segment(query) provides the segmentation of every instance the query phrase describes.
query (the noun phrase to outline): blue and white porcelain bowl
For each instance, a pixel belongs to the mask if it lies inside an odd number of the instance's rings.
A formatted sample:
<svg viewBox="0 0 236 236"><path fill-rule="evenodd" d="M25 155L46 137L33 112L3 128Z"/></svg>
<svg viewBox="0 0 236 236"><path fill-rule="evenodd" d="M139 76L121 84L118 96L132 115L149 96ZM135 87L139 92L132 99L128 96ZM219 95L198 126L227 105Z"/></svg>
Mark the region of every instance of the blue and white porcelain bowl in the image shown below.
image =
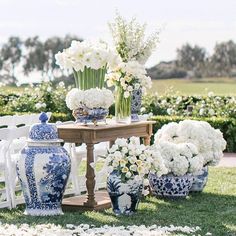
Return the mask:
<svg viewBox="0 0 236 236"><path fill-rule="evenodd" d="M193 183L193 177L191 174L187 174L182 176L175 176L170 174L159 177L157 175L150 173L149 175L149 179L150 185L152 189L152 193L156 196L166 197L173 198L185 197L188 195Z"/></svg>
<svg viewBox="0 0 236 236"><path fill-rule="evenodd" d="M62 140L58 139L57 129L54 125L46 123L47 117L45 113L42 113L40 117L41 123L32 126L30 130L28 143L26 147L21 151L21 155L17 162L17 173L21 184L26 206L25 214L34 216L51 215L58 215L63 214L61 207L62 200L66 185L70 172L71 165L70 158L66 150L61 145Z"/></svg>
<svg viewBox="0 0 236 236"><path fill-rule="evenodd" d="M108 115L109 111L108 109L100 108L96 108L90 109L84 106L73 111L73 116L75 117L76 121L76 122L85 124L90 123L94 123L95 126L98 122L105 122L106 124L106 116Z"/></svg>

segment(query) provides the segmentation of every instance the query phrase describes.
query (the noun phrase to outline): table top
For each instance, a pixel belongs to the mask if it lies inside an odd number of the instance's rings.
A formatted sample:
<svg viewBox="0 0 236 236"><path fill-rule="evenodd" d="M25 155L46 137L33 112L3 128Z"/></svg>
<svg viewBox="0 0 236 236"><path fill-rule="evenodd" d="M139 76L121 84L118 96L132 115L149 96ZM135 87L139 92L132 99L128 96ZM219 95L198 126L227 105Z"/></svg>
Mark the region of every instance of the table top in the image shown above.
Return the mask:
<svg viewBox="0 0 236 236"><path fill-rule="evenodd" d="M98 130L102 130L118 128L131 127L143 126L144 125L154 124L157 122L153 121L145 121L133 122L129 124L123 123L117 123L113 120L107 120L107 124L101 123L96 126L92 124L84 125L80 123L66 124L59 125L57 128L60 130L70 129L71 130L75 130L73 129L80 130L94 130L94 131Z"/></svg>

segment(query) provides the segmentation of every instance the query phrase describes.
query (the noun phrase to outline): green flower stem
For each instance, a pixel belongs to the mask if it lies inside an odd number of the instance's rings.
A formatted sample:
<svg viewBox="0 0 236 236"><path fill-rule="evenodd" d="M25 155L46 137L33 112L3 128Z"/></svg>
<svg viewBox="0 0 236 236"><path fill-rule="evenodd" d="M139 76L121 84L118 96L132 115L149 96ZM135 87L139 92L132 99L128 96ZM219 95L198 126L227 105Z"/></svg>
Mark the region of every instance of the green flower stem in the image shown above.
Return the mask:
<svg viewBox="0 0 236 236"><path fill-rule="evenodd" d="M101 89L104 87L105 79L105 75L107 70L106 67L98 69L97 70L85 67L83 72L81 71L77 71L73 70L75 81L75 83L76 87L82 90L86 90L91 88L95 88L97 87Z"/></svg>
<svg viewBox="0 0 236 236"><path fill-rule="evenodd" d="M131 96L130 96L127 98L124 97L124 91L121 86L116 86L116 90L115 107L115 113L117 120L122 120L120 121L127 119L131 114Z"/></svg>

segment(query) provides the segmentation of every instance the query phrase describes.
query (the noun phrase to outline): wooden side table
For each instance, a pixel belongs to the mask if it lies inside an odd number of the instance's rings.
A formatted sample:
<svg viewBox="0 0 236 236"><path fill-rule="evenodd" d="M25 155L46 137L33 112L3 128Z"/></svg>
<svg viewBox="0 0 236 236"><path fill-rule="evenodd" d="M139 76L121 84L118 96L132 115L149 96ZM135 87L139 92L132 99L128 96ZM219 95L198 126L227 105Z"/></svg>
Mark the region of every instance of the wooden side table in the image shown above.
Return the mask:
<svg viewBox="0 0 236 236"><path fill-rule="evenodd" d="M74 210L96 210L108 208L110 207L110 201L109 197L106 192L107 191L101 192L97 191L96 196L94 191L95 185L95 174L93 169L90 164L94 162L94 144L106 141L110 141L111 146L117 138L128 138L134 136L143 137L145 145L149 145L152 132L152 127L155 121L142 121L129 124L118 124L111 121L106 124L97 126L91 125L86 126L77 124L68 124L59 126L58 129L59 138L63 139L65 142L76 143L86 143L87 149L87 159L86 176L87 198L83 195L69 198L63 200L63 208Z"/></svg>

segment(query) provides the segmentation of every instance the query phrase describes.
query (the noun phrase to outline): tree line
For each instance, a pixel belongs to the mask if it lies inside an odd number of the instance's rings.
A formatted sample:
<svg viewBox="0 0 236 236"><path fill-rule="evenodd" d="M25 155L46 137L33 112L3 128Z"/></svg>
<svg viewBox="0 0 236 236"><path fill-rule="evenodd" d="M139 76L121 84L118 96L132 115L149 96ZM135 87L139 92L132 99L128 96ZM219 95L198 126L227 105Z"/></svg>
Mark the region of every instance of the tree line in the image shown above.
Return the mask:
<svg viewBox="0 0 236 236"><path fill-rule="evenodd" d="M19 73L23 73L23 74L28 76L32 72L36 72L40 74L43 79L52 80L59 77L63 76L59 68L55 63L55 59L54 55L59 51L70 46L72 40L78 40L82 41L82 38L72 35L67 35L64 37L51 37L43 41L38 36L30 37L23 41L20 37L15 36L9 37L6 43L2 44L0 48L0 82L7 84L12 84L16 83L18 79ZM32 81L26 81L30 83Z"/></svg>
<svg viewBox="0 0 236 236"><path fill-rule="evenodd" d="M9 37L7 41L0 46L0 82L3 82L7 84L12 84L17 82L19 73L29 76L31 72L36 72L40 75L42 79L51 80L61 80L64 76L59 68L55 63L55 59L54 55L58 52L69 46L73 40L78 40L82 41L82 38L74 35L67 35L64 37L51 37L43 41L38 36L30 37L24 40L16 36ZM236 43L230 39L229 41L216 44L212 55L208 54L205 48L197 45L193 46L187 43L177 50L176 60L167 62L162 62L153 67L148 70L149 75L154 79L176 78L193 77L231 77L236 76ZM31 83L30 78L27 82Z"/></svg>
<svg viewBox="0 0 236 236"><path fill-rule="evenodd" d="M172 78L177 78L192 77L196 78L207 77L236 77L236 42L230 40L226 42L217 43L214 48L212 55L209 55L204 47L201 47L197 45L193 46L187 43L177 50L176 59L172 61L166 62L162 62L155 66L149 69L149 73L153 79Z"/></svg>

